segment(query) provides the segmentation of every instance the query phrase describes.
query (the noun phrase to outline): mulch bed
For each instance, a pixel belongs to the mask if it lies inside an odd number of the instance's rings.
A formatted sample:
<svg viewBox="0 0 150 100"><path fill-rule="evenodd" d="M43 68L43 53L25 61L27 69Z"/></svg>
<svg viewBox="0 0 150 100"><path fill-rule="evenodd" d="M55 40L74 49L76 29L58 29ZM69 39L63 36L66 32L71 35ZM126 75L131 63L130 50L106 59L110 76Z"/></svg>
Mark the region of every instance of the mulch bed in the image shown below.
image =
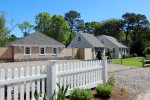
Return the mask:
<svg viewBox="0 0 150 100"><path fill-rule="evenodd" d="M98 95L96 94L96 90L94 89L92 90L93 94L94 95L93 100L132 100L132 96L128 93L127 92L123 92L119 89L121 88L115 87L113 87L113 92L111 97L107 99L100 99Z"/></svg>

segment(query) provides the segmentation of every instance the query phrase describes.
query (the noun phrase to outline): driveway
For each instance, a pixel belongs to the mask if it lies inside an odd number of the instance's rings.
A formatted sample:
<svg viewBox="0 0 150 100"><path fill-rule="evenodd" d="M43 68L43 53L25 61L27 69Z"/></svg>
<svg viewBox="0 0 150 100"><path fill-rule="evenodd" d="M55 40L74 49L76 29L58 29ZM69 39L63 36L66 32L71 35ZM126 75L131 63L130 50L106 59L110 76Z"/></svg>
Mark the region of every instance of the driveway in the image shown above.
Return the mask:
<svg viewBox="0 0 150 100"><path fill-rule="evenodd" d="M116 80L116 85L118 85L118 86L126 88L128 91L130 93L135 96L139 95L138 96L138 97L141 96L145 95L145 93L147 93L147 96L150 92L146 92L149 91L150 89L150 68L142 68L132 67L128 67L121 65L113 64L109 64L108 67L108 71L109 75L112 74L115 76ZM139 100L141 99L136 99ZM135 98L137 98L136 96ZM142 100L144 100L143 98Z"/></svg>

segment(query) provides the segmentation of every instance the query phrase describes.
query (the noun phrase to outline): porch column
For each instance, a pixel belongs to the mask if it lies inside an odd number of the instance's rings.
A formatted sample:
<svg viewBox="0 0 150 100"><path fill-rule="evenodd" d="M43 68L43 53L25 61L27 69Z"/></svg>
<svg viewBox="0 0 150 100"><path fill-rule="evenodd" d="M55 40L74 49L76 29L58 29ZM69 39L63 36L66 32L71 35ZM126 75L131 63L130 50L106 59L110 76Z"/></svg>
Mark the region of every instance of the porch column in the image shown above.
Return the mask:
<svg viewBox="0 0 150 100"><path fill-rule="evenodd" d="M105 56L105 46L103 49L103 56Z"/></svg>

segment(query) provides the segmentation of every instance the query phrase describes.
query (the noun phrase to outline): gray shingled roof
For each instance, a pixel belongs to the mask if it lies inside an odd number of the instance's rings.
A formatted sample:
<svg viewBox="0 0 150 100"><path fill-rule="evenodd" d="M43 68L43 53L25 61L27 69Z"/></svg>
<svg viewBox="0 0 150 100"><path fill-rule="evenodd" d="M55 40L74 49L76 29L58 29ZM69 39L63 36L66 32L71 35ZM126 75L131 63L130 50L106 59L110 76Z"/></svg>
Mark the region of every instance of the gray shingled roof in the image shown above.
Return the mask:
<svg viewBox="0 0 150 100"><path fill-rule="evenodd" d="M35 32L27 36L11 42L7 43L6 46L42 46L57 47L64 47L65 45L47 36L42 33L38 32Z"/></svg>
<svg viewBox="0 0 150 100"><path fill-rule="evenodd" d="M83 33L78 33L77 35L71 42L68 46L68 48L87 48L100 47L105 47L93 34ZM81 40L82 41L78 42L78 36L82 37L81 38Z"/></svg>
<svg viewBox="0 0 150 100"><path fill-rule="evenodd" d="M116 38L112 37L113 36L101 35L103 36L99 36L96 38L103 37L107 39L117 46L117 47L124 48L128 48L126 46L118 42Z"/></svg>

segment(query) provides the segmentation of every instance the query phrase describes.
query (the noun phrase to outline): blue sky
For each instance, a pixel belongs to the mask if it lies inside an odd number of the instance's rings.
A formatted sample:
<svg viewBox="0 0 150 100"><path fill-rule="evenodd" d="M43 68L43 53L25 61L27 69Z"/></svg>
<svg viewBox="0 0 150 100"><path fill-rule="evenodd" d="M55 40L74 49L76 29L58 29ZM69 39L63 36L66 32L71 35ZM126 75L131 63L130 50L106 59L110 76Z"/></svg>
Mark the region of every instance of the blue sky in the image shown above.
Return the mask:
<svg viewBox="0 0 150 100"><path fill-rule="evenodd" d="M0 0L0 11L2 11L6 12L7 19L10 20L10 18L12 18L16 20L16 22L21 23L24 21L28 21L32 24L34 24L35 19L35 15L36 15L40 12L48 12L52 15L57 14L63 15L70 10L75 10L81 13L81 18L85 20L86 22L89 21L102 21L111 18L121 18L122 14L126 13L127 12L132 12L136 13L145 14L150 20L150 0ZM22 35L21 31L17 28L11 32L20 38Z"/></svg>

